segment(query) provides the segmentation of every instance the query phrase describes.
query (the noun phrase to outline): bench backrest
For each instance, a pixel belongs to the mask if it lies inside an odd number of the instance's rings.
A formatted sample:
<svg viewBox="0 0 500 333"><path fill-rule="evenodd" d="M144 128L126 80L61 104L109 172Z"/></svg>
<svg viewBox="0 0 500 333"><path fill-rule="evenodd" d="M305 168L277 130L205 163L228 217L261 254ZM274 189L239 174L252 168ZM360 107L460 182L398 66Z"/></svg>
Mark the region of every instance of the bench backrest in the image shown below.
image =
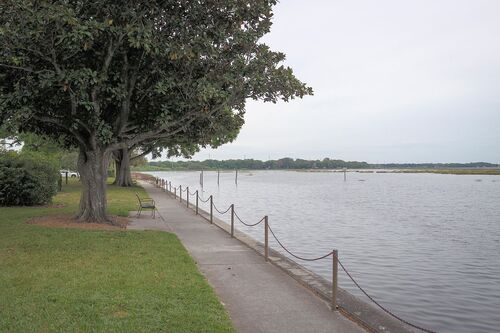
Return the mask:
<svg viewBox="0 0 500 333"><path fill-rule="evenodd" d="M136 192L135 194L139 202L139 204L143 205L142 204L142 203L140 198L138 194Z"/></svg>

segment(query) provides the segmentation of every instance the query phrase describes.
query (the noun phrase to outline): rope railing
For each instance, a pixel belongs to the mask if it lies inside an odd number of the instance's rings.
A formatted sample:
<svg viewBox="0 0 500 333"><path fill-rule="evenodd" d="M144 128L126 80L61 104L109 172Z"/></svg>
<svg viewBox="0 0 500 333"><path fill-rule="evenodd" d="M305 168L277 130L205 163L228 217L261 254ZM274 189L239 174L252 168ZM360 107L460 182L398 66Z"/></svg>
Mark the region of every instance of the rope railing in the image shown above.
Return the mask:
<svg viewBox="0 0 500 333"><path fill-rule="evenodd" d="M286 248L280 241L275 234L270 226L268 226L268 228L271 233L273 237L276 241L283 249L284 250L293 257L304 261L315 261L327 258L333 254L333 250L328 253L322 256L314 258L307 258L299 256L293 253Z"/></svg>
<svg viewBox="0 0 500 333"><path fill-rule="evenodd" d="M264 217L260 220L257 222L253 224L249 224L244 222L238 215L235 210L234 214L237 219L244 225L250 227L256 226L257 225L261 223L265 220L265 217Z"/></svg>
<svg viewBox="0 0 500 333"><path fill-rule="evenodd" d="M396 315L382 305L369 294L359 284L345 267L343 263L338 258L338 254L337 250L333 250L321 256L312 258L308 258L297 255L288 249L278 238L268 222L268 216L265 216L256 223L250 224L243 221L236 212L234 208L234 204L232 204L223 212L219 210L213 201L213 195L204 200L199 196L198 191L190 193L189 188L182 189L182 184L174 188L171 183L167 182L162 179L156 178L156 185L168 192L176 194L171 191L179 189L179 194L187 191L187 198L191 195L196 196L196 214L198 214L198 201L205 203L210 202L210 223L213 223L213 207L219 214L223 215L227 213L231 210L231 237L234 237L234 217L247 227L254 227L265 221L265 231L264 254L266 262L269 261L269 249L268 230L274 239L284 251L294 258L301 260L310 262L325 259L331 256L333 257L332 294L331 304L332 310L336 310L337 304L336 305L337 282L337 263L358 289L371 301L378 307L393 318L411 327L427 333L436 333L436 332L422 327L412 323ZM189 208L189 200L188 205Z"/></svg>
<svg viewBox="0 0 500 333"><path fill-rule="evenodd" d="M206 202L210 201L210 197L209 197L205 200L201 199L201 197L199 197L199 200L204 203L208 203Z"/></svg>
<svg viewBox="0 0 500 333"><path fill-rule="evenodd" d="M215 204L214 202L213 205L213 206L216 211L220 214L223 215L227 213L232 207L231 205L225 210L227 211L222 212L219 210Z"/></svg>
<svg viewBox="0 0 500 333"><path fill-rule="evenodd" d="M436 333L436 332L419 326L409 322L400 317L393 313L382 305L377 301L362 288L359 284L352 276L339 259L337 257L337 261L342 269L350 279L363 294L382 310L389 315L407 325L420 330L427 333Z"/></svg>

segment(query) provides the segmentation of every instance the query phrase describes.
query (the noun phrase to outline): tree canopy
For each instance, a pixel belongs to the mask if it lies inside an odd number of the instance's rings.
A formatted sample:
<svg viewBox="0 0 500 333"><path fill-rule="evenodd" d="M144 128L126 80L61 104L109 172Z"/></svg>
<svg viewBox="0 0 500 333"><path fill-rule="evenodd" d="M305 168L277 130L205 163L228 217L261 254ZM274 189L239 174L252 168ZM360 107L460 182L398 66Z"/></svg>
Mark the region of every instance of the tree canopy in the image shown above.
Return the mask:
<svg viewBox="0 0 500 333"><path fill-rule="evenodd" d="M22 129L65 137L67 143L91 148L95 145L108 146L112 149L156 139L174 137L180 133L194 136L202 144L221 141L234 138L234 132L242 125L245 99L250 98L274 102L308 94L312 91L293 76L290 68L279 65L284 59L284 54L272 51L258 40L270 30L273 1L123 1L11 1L3 2L0 33L2 78L2 121L20 125Z"/></svg>
<svg viewBox="0 0 500 333"><path fill-rule="evenodd" d="M198 146L219 145L234 139L244 122L245 103L248 98L267 102L286 101L312 93L311 89L297 79L290 68L282 65L285 55L274 51L258 40L270 30L274 0L207 0L117 1L111 0L69 1L4 0L0 5L0 124L24 132L31 132L55 137L66 145L80 148L79 168L86 191L82 195L81 218L87 220L105 220L105 169L112 151L151 144L161 140L171 153L190 154ZM90 192L98 193L93 199Z"/></svg>

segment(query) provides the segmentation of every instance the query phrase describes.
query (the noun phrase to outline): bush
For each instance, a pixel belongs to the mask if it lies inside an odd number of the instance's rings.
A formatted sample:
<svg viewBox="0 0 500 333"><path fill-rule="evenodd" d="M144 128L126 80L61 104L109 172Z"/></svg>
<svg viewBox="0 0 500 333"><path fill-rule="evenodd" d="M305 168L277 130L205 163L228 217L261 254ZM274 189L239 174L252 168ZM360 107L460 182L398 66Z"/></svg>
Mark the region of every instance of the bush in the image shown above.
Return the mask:
<svg viewBox="0 0 500 333"><path fill-rule="evenodd" d="M49 203L57 191L57 182L59 175L57 166L54 162L40 154L19 154L12 152L7 153L0 153L0 206L4 206L35 205Z"/></svg>

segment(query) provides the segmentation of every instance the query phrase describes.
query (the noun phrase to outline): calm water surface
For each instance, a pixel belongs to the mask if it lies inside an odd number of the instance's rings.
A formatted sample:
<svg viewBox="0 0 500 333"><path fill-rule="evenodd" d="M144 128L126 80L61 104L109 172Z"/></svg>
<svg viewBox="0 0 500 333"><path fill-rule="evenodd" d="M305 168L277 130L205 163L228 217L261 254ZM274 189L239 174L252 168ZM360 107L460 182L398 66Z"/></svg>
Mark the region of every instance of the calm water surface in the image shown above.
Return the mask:
<svg viewBox="0 0 500 333"><path fill-rule="evenodd" d="M282 242L292 251L303 256L317 256L328 252L335 248L339 249L339 257L362 286L379 301L397 314L415 323L440 332L499 332L500 326L500 176L373 173L348 173L346 183L341 173L278 171L240 171L236 187L233 173L221 172L219 187L216 172L204 172L203 199L213 193L215 205L224 210L233 202L239 216L248 223L254 223L269 214L269 223ZM151 174L170 180L175 185L189 186L192 191L199 189L199 172L155 172ZM300 262L326 278L331 279L330 259L311 263ZM248 228L240 224L236 227L259 240L263 240L263 226ZM342 272L339 286L361 297L361 294ZM280 250L279 245L271 241L272 248ZM229 221L227 214L219 218Z"/></svg>

